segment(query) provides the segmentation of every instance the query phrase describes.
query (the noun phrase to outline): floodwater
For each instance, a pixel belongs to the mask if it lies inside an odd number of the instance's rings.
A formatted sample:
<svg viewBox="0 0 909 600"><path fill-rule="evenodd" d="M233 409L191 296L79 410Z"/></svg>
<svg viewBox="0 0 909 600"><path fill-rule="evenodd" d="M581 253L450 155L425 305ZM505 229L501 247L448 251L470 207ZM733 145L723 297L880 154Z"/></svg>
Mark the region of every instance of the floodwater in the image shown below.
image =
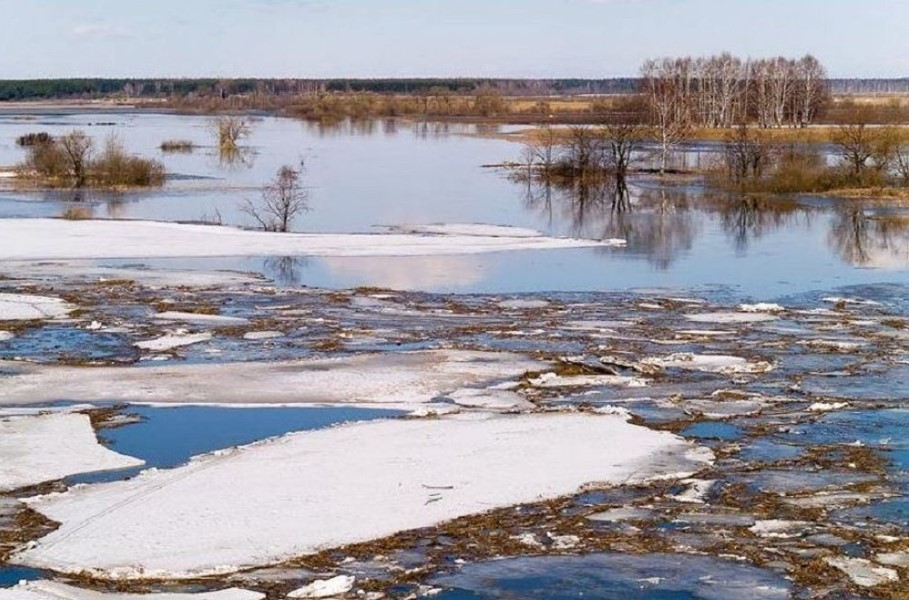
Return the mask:
<svg viewBox="0 0 909 600"><path fill-rule="evenodd" d="M255 118L241 161L227 164L215 152L211 117L120 113L0 115L0 165L12 165L23 159L14 137L28 132L47 131L57 135L81 127L100 143L113 133L133 152L163 160L170 177L162 189L117 194L56 192L0 192L0 217L53 217L77 205L96 218L211 221L251 227L252 223L240 205L255 198L281 165L303 165L312 208L294 222L297 232L377 232L382 226L436 223L482 223L528 227L555 236L627 239L627 248L492 253L478 256L374 258L288 258L155 261L184 268L219 268L258 271L282 285L339 288L362 286L453 293L568 291L619 291L642 287L681 290L721 288L743 298L768 299L843 286L906 282L909 265L909 207L853 201L838 202L817 198L752 198L707 192L701 184L683 183L665 186L645 177L633 180L628 201L617 207L606 189L549 189L513 181L506 170L485 166L520 160L522 145L506 138L520 128L376 121L328 126L270 117ZM694 164L707 164L717 149L708 144L687 146L681 160ZM157 146L166 139L187 139L198 145L192 153L162 153Z"/></svg>
<svg viewBox="0 0 909 600"><path fill-rule="evenodd" d="M790 599L789 585L782 577L753 567L706 557L660 554L633 556L617 554L593 554L579 557L542 557L510 559L469 565L455 575L439 577L433 582L453 589L435 596L444 600L501 599L521 598L527 600L565 600L577 598L625 598L637 600L722 600L734 598L753 600Z"/></svg>
<svg viewBox="0 0 909 600"><path fill-rule="evenodd" d="M591 535L568 556L521 556L487 561L492 551L456 561L445 535L424 540L393 556L432 554L437 568L422 580L446 599L621 597L661 600L810 597L811 585L784 577L841 542L842 553L870 558L883 538L904 538L909 521L909 470L906 326L909 308L909 206L816 198L752 198L711 192L692 180L663 184L646 176L636 177L620 207L607 189L553 189L516 182L494 164L520 159L521 145L507 139L517 129L388 121L322 126L269 117L257 118L241 160L226 164L215 153L209 117L122 112L0 115L0 167L23 158L13 139L26 132L85 129L100 142L113 132L133 151L163 160L171 177L163 189L117 194L0 191L0 217L55 217L75 205L99 218L189 221L221 219L225 224L250 226L240 208L283 164L304 165L312 209L297 220L295 230L309 232L375 232L390 224L483 223L529 227L551 235L627 239L627 247L494 253L468 256L318 258L295 256L99 261L101 267L257 272L277 285L203 289L108 287L38 277L52 292L79 297L86 314L73 320L26 328L0 344L0 358L51 363L143 364L280 360L335 353L388 352L450 347L586 358L598 365L597 356L645 357L687 352L741 356L774 364L774 371L751 376L672 370L643 388L595 387L578 394L538 392L540 407L622 407L649 426L668 426L693 442L719 451L710 492L692 499L686 487L600 490L571 499L554 524L616 537L625 554L605 553ZM158 468L173 468L202 453L349 421L399 417L401 412L350 408L129 407L122 411L140 420L99 432L104 444ZM246 319L249 325L213 330L209 340L158 354L141 351L136 343L185 328L203 330L203 325L161 323L153 318L161 306L216 307L222 314ZM734 311L742 300L778 301L786 309L772 320L731 323L690 320L707 312ZM795 522L819 506L825 509L794 538L754 536L749 524L782 516ZM576 515L627 508L654 515L635 523L585 522ZM130 478L138 469L70 477L66 485ZM157 147L165 139L189 139L198 145L190 154L162 154ZM43 574L0 564L0 587ZM689 146L680 160L690 165L711 161L714 145ZM539 519L534 539L549 540L552 522ZM724 560L758 548L763 561ZM257 327L277 328L276 337L245 337ZM521 523L501 526L504 535L527 534ZM406 561L383 566L392 581ZM360 573L341 556L337 572ZM524 553L549 552L532 545Z"/></svg>

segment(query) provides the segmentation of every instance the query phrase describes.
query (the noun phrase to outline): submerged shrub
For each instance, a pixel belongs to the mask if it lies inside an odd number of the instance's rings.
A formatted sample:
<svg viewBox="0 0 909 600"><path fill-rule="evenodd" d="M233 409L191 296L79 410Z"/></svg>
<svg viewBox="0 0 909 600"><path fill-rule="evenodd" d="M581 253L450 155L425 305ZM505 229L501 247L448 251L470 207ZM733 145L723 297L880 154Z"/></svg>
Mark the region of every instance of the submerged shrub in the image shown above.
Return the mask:
<svg viewBox="0 0 909 600"><path fill-rule="evenodd" d="M160 151L168 153L191 153L195 148L195 144L189 140L184 140L177 139L173 140L165 140L160 145Z"/></svg>
<svg viewBox="0 0 909 600"><path fill-rule="evenodd" d="M87 220L92 219L92 211L90 207L82 206L72 206L65 209L61 215L62 218L66 220Z"/></svg>
<svg viewBox="0 0 909 600"><path fill-rule="evenodd" d="M21 147L31 147L46 144L50 144L53 140L52 136L46 132L34 132L19 136L16 140L16 144Z"/></svg>

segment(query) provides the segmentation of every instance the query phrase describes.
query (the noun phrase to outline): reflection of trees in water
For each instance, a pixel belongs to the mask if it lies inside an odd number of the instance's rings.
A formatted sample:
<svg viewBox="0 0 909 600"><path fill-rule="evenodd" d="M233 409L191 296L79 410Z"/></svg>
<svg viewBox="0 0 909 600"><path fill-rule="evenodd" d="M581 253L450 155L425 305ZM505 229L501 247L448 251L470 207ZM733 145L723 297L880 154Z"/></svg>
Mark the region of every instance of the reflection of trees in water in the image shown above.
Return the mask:
<svg viewBox="0 0 909 600"><path fill-rule="evenodd" d="M869 217L861 207L844 206L836 210L827 236L828 244L844 261L857 266L896 267L909 266L909 218L902 217Z"/></svg>
<svg viewBox="0 0 909 600"><path fill-rule="evenodd" d="M736 250L740 253L744 253L751 242L767 234L792 225L802 218L806 224L810 224L813 210L801 205L790 199L775 197L768 198L733 194L706 194L704 205L719 214L722 227L733 239Z"/></svg>
<svg viewBox="0 0 909 600"><path fill-rule="evenodd" d="M241 146L225 146L218 149L218 163L221 168L227 170L238 170L242 168L252 168L254 164L256 154L253 148Z"/></svg>
<svg viewBox="0 0 909 600"><path fill-rule="evenodd" d="M575 237L594 239L620 238L627 241L627 251L645 256L658 269L667 269L674 260L691 247L696 230L686 194L663 189L631 189L622 180L608 179L594 183L575 182L561 183L524 181L525 203L528 208L541 214L547 219L549 228L557 230L567 225L568 233Z"/></svg>
<svg viewBox="0 0 909 600"><path fill-rule="evenodd" d="M263 270L265 275L271 279L277 284L283 286L293 287L301 285L303 278L303 272L308 265L308 258L297 256L282 256L280 257L269 257L263 260Z"/></svg>

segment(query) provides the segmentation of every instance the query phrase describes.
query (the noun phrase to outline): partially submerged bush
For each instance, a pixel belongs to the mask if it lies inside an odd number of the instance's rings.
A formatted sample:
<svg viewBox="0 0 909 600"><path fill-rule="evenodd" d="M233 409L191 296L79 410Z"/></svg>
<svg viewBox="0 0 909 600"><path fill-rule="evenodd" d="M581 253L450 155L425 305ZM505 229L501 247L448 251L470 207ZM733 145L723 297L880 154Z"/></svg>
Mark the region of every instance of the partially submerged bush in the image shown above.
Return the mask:
<svg viewBox="0 0 909 600"><path fill-rule="evenodd" d="M62 218L66 220L89 220L93 217L91 208L84 206L72 206L65 209L61 215Z"/></svg>
<svg viewBox="0 0 909 600"><path fill-rule="evenodd" d="M195 144L189 140L175 139L173 140L165 140L160 145L160 151L167 153L191 153L195 148Z"/></svg>
<svg viewBox="0 0 909 600"><path fill-rule="evenodd" d="M235 152L239 147L240 142L251 134L252 129L249 120L243 117L233 116L225 116L217 119L214 124L219 150L222 153Z"/></svg>
<svg viewBox="0 0 909 600"><path fill-rule="evenodd" d="M109 137L100 156L94 157L94 144L91 138L83 132L75 130L57 139L28 147L26 159L18 168L19 174L27 176L37 176L50 185L70 185L77 188L92 185L106 187L129 186L156 186L164 183L165 173L163 165L158 161L129 155L115 136Z"/></svg>
<svg viewBox="0 0 909 600"><path fill-rule="evenodd" d="M31 147L46 144L50 144L53 140L52 136L46 132L34 132L19 136L16 140L16 144L20 147Z"/></svg>

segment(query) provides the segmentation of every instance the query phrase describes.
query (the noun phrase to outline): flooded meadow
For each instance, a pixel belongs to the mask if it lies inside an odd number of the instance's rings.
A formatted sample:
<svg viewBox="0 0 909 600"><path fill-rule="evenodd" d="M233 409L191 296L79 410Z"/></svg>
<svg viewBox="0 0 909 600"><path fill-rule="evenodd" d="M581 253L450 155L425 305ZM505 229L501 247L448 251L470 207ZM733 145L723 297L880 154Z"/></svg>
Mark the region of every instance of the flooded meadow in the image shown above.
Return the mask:
<svg viewBox="0 0 909 600"><path fill-rule="evenodd" d="M520 127L378 121L328 126L264 116L255 118L241 157L225 162L215 148L210 117L127 111L0 113L0 167L23 159L13 140L26 132L84 130L100 141L112 132L132 151L164 162L169 178L161 189L112 192L0 188L0 600L159 598L239 600L318 597L489 599L507 598L802 599L906 598L909 593L909 408L909 206L893 200L758 196L714 191L701 177L634 174L623 199L598 186L543 186L517 181L503 164L521 159ZM239 231L253 224L241 209L284 163L301 166L311 205L287 234ZM718 150L709 143L686 146L680 163L707 166ZM192 140L191 153L161 152L166 139Z"/></svg>

